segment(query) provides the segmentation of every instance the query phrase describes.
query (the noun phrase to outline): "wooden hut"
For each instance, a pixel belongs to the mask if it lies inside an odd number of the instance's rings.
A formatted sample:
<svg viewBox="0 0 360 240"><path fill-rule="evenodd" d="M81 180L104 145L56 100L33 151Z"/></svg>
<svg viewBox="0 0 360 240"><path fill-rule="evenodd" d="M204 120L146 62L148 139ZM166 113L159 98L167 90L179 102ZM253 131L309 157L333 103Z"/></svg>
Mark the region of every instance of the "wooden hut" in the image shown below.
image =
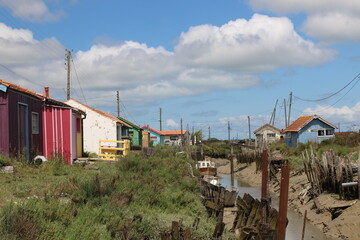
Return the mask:
<svg viewBox="0 0 360 240"><path fill-rule="evenodd" d="M43 107L42 97L32 91L6 81L0 80L0 153L8 156L15 157L19 159L23 159L29 162L37 155L42 153L43 140L42 135L42 105Z"/></svg>
<svg viewBox="0 0 360 240"><path fill-rule="evenodd" d="M43 111L43 154L51 160L54 157L59 156L63 158L67 164L72 164L73 160L82 156L83 150L83 127L82 129L83 119L86 116L84 112L62 102L49 97L49 88L45 87Z"/></svg>

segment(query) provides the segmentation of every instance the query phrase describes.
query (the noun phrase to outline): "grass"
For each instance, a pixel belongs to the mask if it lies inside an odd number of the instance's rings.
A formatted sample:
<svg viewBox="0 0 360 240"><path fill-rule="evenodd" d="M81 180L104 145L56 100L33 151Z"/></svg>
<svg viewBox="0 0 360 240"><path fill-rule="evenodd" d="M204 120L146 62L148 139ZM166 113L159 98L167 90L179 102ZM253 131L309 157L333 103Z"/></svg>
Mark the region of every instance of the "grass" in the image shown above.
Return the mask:
<svg viewBox="0 0 360 240"><path fill-rule="evenodd" d="M299 170L303 168L303 164L302 153L306 151L310 152L310 148L312 147L315 155L320 159L321 159L323 153L331 149L333 150L337 156L344 157L349 156L352 161L356 161L358 158L358 153L357 153L360 149L360 133L353 133L346 135L336 135L334 138L325 140L320 143L311 142L304 144L300 143L297 147L291 147L287 146L284 142L275 142L270 145L270 150L274 152L274 151L278 151L288 157L290 163L293 170Z"/></svg>
<svg viewBox="0 0 360 240"><path fill-rule="evenodd" d="M207 213L198 196L198 185L195 179L188 177L187 166L188 161L183 155L176 156L168 149L157 149L155 156L144 158L139 154L132 154L115 163L96 163L99 167L99 171L87 170L79 166L73 166L63 165L60 159L38 166L26 165L14 162L16 172L11 175L0 175L0 239L99 239L159 239L159 232L169 230L172 222L182 219L184 227L190 227L196 217L202 218L198 230L192 230L192 239L210 239L215 226L215 219L207 217ZM226 233L222 239L232 239L233 235Z"/></svg>

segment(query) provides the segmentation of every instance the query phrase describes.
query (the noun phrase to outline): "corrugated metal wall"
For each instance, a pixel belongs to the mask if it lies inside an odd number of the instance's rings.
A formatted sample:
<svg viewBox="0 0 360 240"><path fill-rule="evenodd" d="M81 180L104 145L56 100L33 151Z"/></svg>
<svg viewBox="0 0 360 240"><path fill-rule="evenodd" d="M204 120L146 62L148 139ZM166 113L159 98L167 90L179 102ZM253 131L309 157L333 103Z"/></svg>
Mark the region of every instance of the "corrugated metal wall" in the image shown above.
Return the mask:
<svg viewBox="0 0 360 240"><path fill-rule="evenodd" d="M54 156L58 155L63 157L68 165L72 163L72 159L76 157L76 147L74 152L73 142L75 138L75 147L76 145L76 129L73 128L74 122L72 112L72 110L59 107L51 106L44 106L45 109L43 117L44 127L43 125L44 131L43 130L44 144L43 146L44 150L44 155L51 160Z"/></svg>

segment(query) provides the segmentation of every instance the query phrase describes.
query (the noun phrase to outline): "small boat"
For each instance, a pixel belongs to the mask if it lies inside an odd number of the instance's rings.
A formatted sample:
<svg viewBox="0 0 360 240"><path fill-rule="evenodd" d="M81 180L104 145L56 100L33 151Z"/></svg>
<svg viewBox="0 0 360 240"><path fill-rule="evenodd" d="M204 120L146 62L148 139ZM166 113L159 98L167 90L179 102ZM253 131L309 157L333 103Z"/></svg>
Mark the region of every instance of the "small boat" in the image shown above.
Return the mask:
<svg viewBox="0 0 360 240"><path fill-rule="evenodd" d="M218 176L204 175L203 178L205 181L209 183L218 187L220 186L219 176L218 178Z"/></svg>
<svg viewBox="0 0 360 240"><path fill-rule="evenodd" d="M198 161L196 168L199 169L201 175L203 176L207 175L212 176L216 176L217 174L217 168L215 167L215 163L207 160L203 161Z"/></svg>

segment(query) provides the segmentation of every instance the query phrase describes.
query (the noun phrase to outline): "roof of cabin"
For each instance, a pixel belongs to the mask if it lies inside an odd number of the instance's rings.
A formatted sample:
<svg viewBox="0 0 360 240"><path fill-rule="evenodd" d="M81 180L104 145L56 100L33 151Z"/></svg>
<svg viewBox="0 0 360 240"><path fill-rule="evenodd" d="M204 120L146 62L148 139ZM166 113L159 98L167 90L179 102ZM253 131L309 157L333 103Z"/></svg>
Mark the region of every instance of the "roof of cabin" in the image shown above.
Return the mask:
<svg viewBox="0 0 360 240"><path fill-rule="evenodd" d="M71 99L65 102L65 103L71 100L77 103L82 105L87 108L99 114L100 115L101 115L112 120L120 123L127 127L132 128L130 125L123 121L115 117L110 114L95 108L89 106L85 104L74 99Z"/></svg>
<svg viewBox="0 0 360 240"><path fill-rule="evenodd" d="M164 135L181 135L186 133L188 131L186 130L181 130L183 131L179 130L174 130L172 131L162 131L160 132Z"/></svg>
<svg viewBox="0 0 360 240"><path fill-rule="evenodd" d="M254 130L253 134L254 132L255 134L264 128L269 127L275 130L276 131L281 132L281 130L272 125L268 123L267 123L263 125L258 128L259 129Z"/></svg>
<svg viewBox="0 0 360 240"><path fill-rule="evenodd" d="M42 97L38 95L39 94L35 92L26 88L20 86L0 79L0 84L1 84L11 89L15 90L19 92L24 93L28 95L32 96L39 99L42 99Z"/></svg>
<svg viewBox="0 0 360 240"><path fill-rule="evenodd" d="M123 121L132 126L132 128L135 128L137 130L142 130L142 128L134 123L133 123L130 121L122 117L118 117L119 119Z"/></svg>
<svg viewBox="0 0 360 240"><path fill-rule="evenodd" d="M159 135L163 135L163 133L162 132L155 129L146 125L141 128L143 129L147 129L158 134Z"/></svg>
<svg viewBox="0 0 360 240"><path fill-rule="evenodd" d="M283 132L297 132L299 131L314 119L317 119L323 122L332 127L337 129L337 127L329 122L325 120L317 115L312 115L310 116L301 116L293 122L293 123L283 130Z"/></svg>

